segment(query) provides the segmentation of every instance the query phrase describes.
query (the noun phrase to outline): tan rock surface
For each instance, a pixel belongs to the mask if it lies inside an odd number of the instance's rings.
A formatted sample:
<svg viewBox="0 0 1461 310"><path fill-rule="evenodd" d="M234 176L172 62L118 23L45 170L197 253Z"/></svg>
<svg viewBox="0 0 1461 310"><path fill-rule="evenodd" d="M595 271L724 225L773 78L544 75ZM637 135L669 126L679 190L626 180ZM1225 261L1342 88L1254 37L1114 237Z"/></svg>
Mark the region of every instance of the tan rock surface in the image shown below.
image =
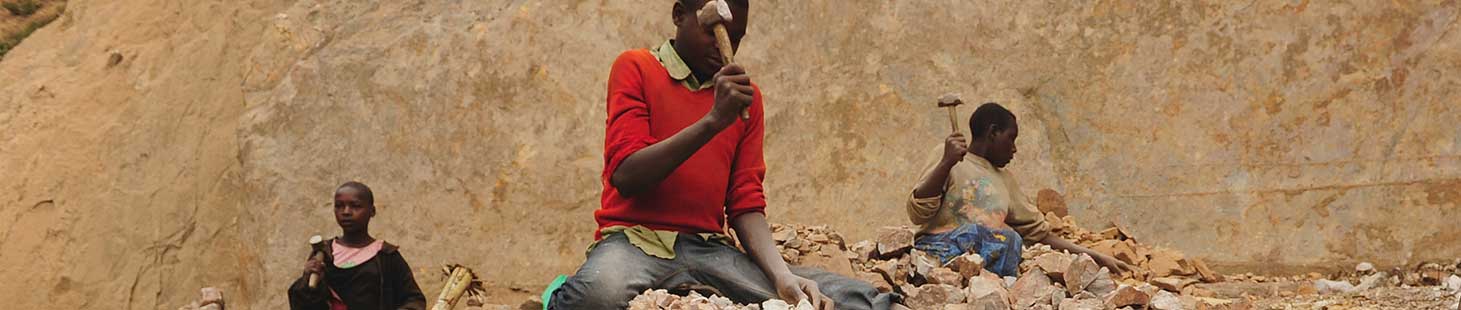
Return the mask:
<svg viewBox="0 0 1461 310"><path fill-rule="evenodd" d="M600 187L603 84L610 63L621 50L656 45L669 34L668 4L646 1L492 1L454 2L73 0L62 17L36 33L0 61L0 262L0 297L14 308L170 309L190 301L195 288L217 284L235 309L281 309L284 287L300 273L304 237L335 232L327 206L329 190L345 180L361 180L376 188L382 213L372 227L376 235L397 244L418 269L453 261L478 268L495 286L535 292L554 275L573 272L590 240ZM1312 265L1359 257L1385 266L1461 255L1461 227L1453 224L1461 172L1461 111L1450 99L1461 97L1461 36L1456 35L1457 2L1379 2L1297 5L1285 2L1054 1L1042 3L777 1L759 3L741 56L767 96L768 215L776 221L835 225L852 240L873 239L876 227L907 224L902 201L947 126L943 112L928 107L933 97L953 91L1007 104L1022 120L1018 159L1011 166L1028 192L1045 187L1065 193L1070 214L1084 223L1117 223L1144 242L1174 246L1217 267ZM439 287L439 279L421 277L422 287Z"/></svg>

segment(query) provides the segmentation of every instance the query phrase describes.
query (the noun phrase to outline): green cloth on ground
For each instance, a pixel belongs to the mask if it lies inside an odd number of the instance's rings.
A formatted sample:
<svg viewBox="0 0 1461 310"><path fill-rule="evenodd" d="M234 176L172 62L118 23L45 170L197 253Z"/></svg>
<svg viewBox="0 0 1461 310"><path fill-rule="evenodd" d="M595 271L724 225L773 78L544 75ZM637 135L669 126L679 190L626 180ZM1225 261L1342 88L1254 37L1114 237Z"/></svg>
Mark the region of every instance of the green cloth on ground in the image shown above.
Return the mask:
<svg viewBox="0 0 1461 310"><path fill-rule="evenodd" d="M568 277L567 275L558 275L546 288L540 297L542 302L541 302L543 306L542 310L547 310L550 302L552 298L553 293L561 287L567 281Z"/></svg>

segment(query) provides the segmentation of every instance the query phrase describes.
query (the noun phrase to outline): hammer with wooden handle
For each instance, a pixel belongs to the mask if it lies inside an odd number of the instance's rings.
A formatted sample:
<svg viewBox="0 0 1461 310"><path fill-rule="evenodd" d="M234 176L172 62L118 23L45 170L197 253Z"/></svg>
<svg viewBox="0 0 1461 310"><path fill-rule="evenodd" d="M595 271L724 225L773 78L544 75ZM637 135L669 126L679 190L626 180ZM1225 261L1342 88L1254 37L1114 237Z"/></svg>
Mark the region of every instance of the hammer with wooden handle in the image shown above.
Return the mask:
<svg viewBox="0 0 1461 310"><path fill-rule="evenodd" d="M723 59L723 64L729 64L733 62L734 51L725 23L734 20L727 1L721 0L711 0L704 4L697 14L699 21L704 25L711 26L716 37L717 46ZM741 112L741 119L750 119L748 108Z"/></svg>
<svg viewBox="0 0 1461 310"><path fill-rule="evenodd" d="M952 131L955 133L959 132L957 106L963 104L958 94L949 93L939 98L938 107L947 109L951 124Z"/></svg>
<svg viewBox="0 0 1461 310"><path fill-rule="evenodd" d="M309 239L309 243L312 249L310 260L316 259L323 251L322 247L323 239L321 235L314 235ZM320 275L317 273L312 273L309 277L308 282L309 288L313 289L318 287Z"/></svg>

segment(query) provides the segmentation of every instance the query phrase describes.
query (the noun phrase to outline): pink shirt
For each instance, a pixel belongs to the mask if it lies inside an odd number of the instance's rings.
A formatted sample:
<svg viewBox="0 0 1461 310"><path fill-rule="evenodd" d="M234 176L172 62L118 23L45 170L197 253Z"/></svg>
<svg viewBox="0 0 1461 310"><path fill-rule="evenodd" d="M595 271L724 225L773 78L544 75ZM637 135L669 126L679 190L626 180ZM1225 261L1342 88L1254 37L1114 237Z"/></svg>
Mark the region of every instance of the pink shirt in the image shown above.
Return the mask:
<svg viewBox="0 0 1461 310"><path fill-rule="evenodd" d="M354 248L342 245L338 242L332 242L332 248L333 262L336 267L343 269L349 269L357 266L375 257L382 248L383 244L383 240L378 239L368 245L360 248Z"/></svg>

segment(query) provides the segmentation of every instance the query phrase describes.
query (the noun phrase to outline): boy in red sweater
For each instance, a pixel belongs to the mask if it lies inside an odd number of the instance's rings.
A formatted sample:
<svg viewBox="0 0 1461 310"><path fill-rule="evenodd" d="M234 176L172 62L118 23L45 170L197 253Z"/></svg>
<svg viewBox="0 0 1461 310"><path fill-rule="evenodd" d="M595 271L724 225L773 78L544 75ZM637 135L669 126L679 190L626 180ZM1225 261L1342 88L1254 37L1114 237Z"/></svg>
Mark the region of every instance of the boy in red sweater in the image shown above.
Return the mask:
<svg viewBox="0 0 1461 310"><path fill-rule="evenodd" d="M656 48L626 51L614 62L608 82L607 117L601 208L593 214L599 226L585 264L550 298L550 309L622 309L635 296L647 289L708 288L738 303L759 303L772 297L795 303L805 299L822 309L888 309L891 297L862 282L820 271L787 266L774 246L764 213L763 111L762 96L742 66L723 63L708 22L699 20L696 13L707 0L679 0L672 6L673 20L678 29L675 37ZM733 46L738 46L747 29L748 0L729 0L733 20L726 22ZM723 230L728 220L746 251L738 250ZM749 108L749 120L738 117L742 110Z"/></svg>

